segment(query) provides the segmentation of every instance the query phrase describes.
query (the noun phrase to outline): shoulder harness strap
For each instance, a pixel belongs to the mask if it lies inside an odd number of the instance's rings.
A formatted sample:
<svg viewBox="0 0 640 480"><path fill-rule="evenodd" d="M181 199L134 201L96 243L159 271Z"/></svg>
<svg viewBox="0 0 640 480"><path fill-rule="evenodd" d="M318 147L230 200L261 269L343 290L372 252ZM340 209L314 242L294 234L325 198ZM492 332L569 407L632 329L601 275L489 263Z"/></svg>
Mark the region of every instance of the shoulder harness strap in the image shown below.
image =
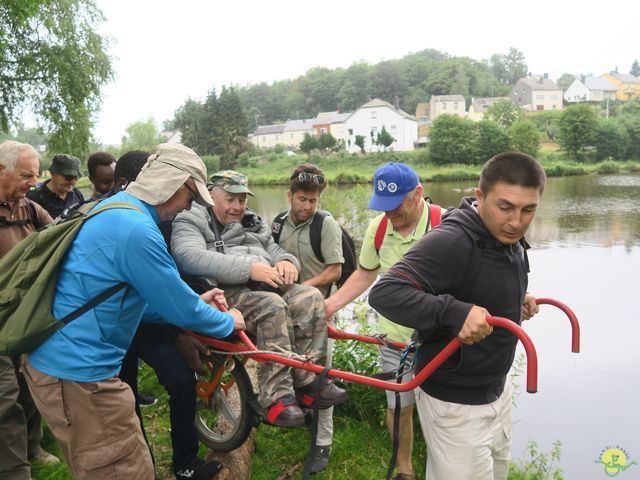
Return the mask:
<svg viewBox="0 0 640 480"><path fill-rule="evenodd" d="M324 263L324 258L322 254L321 248L322 234L322 227L324 220L329 214L329 213L323 210L317 210L314 216L310 226L310 240L312 249L317 259L322 263Z"/></svg>

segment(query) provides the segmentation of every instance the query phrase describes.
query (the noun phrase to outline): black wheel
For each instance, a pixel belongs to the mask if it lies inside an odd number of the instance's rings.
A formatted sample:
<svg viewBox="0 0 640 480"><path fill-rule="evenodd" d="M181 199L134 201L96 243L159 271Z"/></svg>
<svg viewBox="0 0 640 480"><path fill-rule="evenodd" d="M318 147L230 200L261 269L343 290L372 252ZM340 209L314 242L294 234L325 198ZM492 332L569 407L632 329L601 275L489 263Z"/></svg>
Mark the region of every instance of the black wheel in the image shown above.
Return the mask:
<svg viewBox="0 0 640 480"><path fill-rule="evenodd" d="M237 448L244 443L251 431L253 413L247 401L254 395L251 381L242 363L235 357L223 357L214 353L210 358L208 372L206 376L198 375L198 382L196 389L200 392L207 388L206 383L211 381L220 375L220 379L212 393L205 399L199 394L198 404L195 422L198 435L201 441L210 448L215 451L227 452Z"/></svg>

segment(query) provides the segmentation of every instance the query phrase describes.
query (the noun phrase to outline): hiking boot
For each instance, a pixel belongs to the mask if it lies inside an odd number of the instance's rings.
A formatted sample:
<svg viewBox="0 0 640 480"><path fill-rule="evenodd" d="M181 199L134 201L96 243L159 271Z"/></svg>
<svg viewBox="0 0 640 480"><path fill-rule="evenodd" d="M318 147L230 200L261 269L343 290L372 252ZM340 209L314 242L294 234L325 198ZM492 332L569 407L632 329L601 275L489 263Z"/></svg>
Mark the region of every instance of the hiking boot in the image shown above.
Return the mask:
<svg viewBox="0 0 640 480"><path fill-rule="evenodd" d="M285 395L279 399L268 408L265 420L268 424L280 427L291 428L302 427L305 423L305 415L297 404L295 397L291 395Z"/></svg>
<svg viewBox="0 0 640 480"><path fill-rule="evenodd" d="M329 461L331 445L325 446L317 445L313 447L310 471L311 474L319 473L327 468Z"/></svg>
<svg viewBox="0 0 640 480"><path fill-rule="evenodd" d="M175 476L176 480L210 480L216 476L222 469L223 465L216 461L212 461L206 462L198 458L196 458L189 467L175 472Z"/></svg>
<svg viewBox="0 0 640 480"><path fill-rule="evenodd" d="M35 463L40 464L50 464L59 463L60 459L48 452L41 448L36 450L36 451L29 455L29 462L33 464Z"/></svg>
<svg viewBox="0 0 640 480"><path fill-rule="evenodd" d="M318 394L318 399L314 398L315 381L310 384L299 388L295 388L297 401L301 405L307 408L314 408L317 400L317 408L323 409L339 405L347 401L348 397L346 391L338 387L333 383L329 382L325 383Z"/></svg>

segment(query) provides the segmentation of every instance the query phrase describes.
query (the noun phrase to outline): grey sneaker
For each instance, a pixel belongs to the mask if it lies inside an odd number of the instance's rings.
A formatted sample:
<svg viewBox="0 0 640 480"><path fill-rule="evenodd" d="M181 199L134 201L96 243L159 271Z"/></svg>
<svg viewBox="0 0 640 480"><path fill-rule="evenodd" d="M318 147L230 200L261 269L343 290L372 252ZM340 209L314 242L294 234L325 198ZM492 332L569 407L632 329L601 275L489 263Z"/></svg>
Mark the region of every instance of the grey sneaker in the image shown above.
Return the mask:
<svg viewBox="0 0 640 480"><path fill-rule="evenodd" d="M326 469L328 465L329 461L331 446L326 446L316 445L313 450L310 471L313 474L318 473Z"/></svg>
<svg viewBox="0 0 640 480"><path fill-rule="evenodd" d="M30 463L46 464L50 464L59 463L60 459L41 448L37 450L33 454L29 456Z"/></svg>

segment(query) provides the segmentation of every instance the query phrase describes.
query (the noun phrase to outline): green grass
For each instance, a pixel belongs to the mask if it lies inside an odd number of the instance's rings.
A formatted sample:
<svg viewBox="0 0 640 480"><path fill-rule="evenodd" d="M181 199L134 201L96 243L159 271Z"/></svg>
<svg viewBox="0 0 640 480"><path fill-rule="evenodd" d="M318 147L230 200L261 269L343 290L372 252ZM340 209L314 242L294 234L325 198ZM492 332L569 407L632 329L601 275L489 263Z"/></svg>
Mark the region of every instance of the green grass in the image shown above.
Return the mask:
<svg viewBox="0 0 640 480"><path fill-rule="evenodd" d="M391 455L391 442L384 423L384 396L381 390L348 384L351 401L344 406L336 407L334 415L334 440L329 467L323 472L312 477L316 480L366 480L384 478ZM256 451L254 455L251 480L274 480L291 471L293 480L301 477L310 441L310 428L284 429L261 425L257 432ZM158 383L151 369L143 365L140 374L141 391L153 394L159 398L155 405L142 408L146 430L156 458L157 478L161 480L173 479L171 468L171 446L169 432L168 395ZM529 458L510 467L509 480L562 479L556 466L559 458L559 446L548 454L540 453L533 442ZM426 449L416 414L414 420L415 439L414 444L413 465L418 479L424 480ZM31 476L36 480L73 480L72 476L64 463L53 466L35 465ZM45 428L44 446L46 450L62 457L49 431ZM206 452L205 446L201 446L201 455Z"/></svg>

